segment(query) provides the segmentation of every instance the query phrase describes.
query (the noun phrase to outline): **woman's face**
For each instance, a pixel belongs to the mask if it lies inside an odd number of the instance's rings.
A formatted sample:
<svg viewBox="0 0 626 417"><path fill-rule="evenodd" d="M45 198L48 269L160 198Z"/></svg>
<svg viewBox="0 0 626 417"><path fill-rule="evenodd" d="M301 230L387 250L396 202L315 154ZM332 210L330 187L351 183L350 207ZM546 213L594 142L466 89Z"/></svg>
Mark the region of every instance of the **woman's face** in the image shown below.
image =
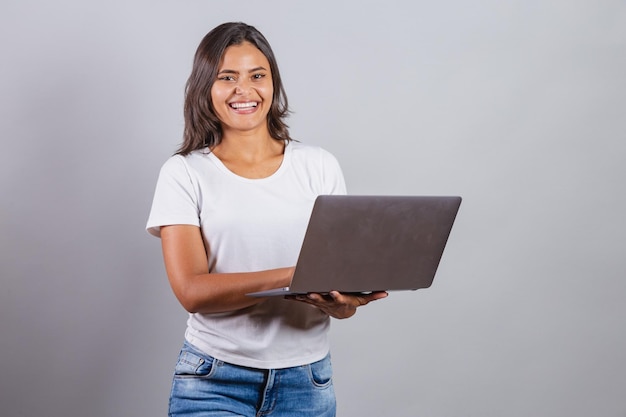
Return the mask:
<svg viewBox="0 0 626 417"><path fill-rule="evenodd" d="M271 107L273 95L273 85L270 65L264 54L251 43L245 42L238 45L232 45L226 49L219 67L217 77L211 89L211 98L214 109L222 125L222 129L225 136L231 133L254 133L267 134L267 115Z"/></svg>

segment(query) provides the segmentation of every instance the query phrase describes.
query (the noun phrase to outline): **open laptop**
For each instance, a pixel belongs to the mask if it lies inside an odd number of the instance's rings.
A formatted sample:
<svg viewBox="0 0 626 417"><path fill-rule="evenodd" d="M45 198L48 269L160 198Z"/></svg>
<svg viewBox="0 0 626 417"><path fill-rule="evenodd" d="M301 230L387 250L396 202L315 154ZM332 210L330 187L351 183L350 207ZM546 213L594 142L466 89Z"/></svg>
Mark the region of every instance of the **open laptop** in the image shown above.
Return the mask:
<svg viewBox="0 0 626 417"><path fill-rule="evenodd" d="M415 290L431 286L459 208L461 203L461 196L378 196L322 195L316 199L290 286L247 294L256 297L313 293L327 293L333 290L352 293L365 293L376 291Z"/></svg>

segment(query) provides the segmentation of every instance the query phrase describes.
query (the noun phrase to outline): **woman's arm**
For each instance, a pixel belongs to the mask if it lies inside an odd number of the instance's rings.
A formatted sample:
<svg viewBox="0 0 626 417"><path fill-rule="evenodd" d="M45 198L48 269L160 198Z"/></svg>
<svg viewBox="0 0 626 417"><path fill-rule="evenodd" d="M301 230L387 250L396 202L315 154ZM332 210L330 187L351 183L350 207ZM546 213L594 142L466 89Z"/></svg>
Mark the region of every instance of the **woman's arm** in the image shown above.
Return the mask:
<svg viewBox="0 0 626 417"><path fill-rule="evenodd" d="M290 284L294 268L283 268L256 272L240 273L208 273L208 258L199 227L190 225L172 225L161 227L161 236L163 253L166 270L169 281L175 295L184 308L191 313L211 313L231 311L247 307L259 303L266 298L246 297L247 293L288 286Z"/></svg>

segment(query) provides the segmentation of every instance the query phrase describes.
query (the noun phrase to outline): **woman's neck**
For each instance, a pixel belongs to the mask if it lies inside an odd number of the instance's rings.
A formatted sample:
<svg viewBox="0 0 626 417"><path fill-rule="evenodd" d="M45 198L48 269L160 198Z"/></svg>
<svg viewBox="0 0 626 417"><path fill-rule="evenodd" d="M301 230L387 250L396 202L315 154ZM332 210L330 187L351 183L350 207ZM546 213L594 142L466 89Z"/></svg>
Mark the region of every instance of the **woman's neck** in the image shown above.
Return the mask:
<svg viewBox="0 0 626 417"><path fill-rule="evenodd" d="M248 178L264 178L269 176L276 172L282 163L285 145L283 141L276 140L272 138L268 134L264 136L240 134L236 135L224 135L221 142L212 148L213 154L220 159L227 168L236 174Z"/></svg>

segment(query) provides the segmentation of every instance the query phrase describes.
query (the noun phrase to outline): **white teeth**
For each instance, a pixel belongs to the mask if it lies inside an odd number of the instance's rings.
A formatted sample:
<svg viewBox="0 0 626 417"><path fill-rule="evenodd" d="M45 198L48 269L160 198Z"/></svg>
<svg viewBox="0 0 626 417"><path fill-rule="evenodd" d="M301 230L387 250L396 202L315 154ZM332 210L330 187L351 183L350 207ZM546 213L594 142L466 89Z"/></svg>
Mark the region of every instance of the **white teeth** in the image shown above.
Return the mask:
<svg viewBox="0 0 626 417"><path fill-rule="evenodd" d="M230 106L233 108L238 109L256 107L258 103L254 102L247 102L245 103L230 103Z"/></svg>

